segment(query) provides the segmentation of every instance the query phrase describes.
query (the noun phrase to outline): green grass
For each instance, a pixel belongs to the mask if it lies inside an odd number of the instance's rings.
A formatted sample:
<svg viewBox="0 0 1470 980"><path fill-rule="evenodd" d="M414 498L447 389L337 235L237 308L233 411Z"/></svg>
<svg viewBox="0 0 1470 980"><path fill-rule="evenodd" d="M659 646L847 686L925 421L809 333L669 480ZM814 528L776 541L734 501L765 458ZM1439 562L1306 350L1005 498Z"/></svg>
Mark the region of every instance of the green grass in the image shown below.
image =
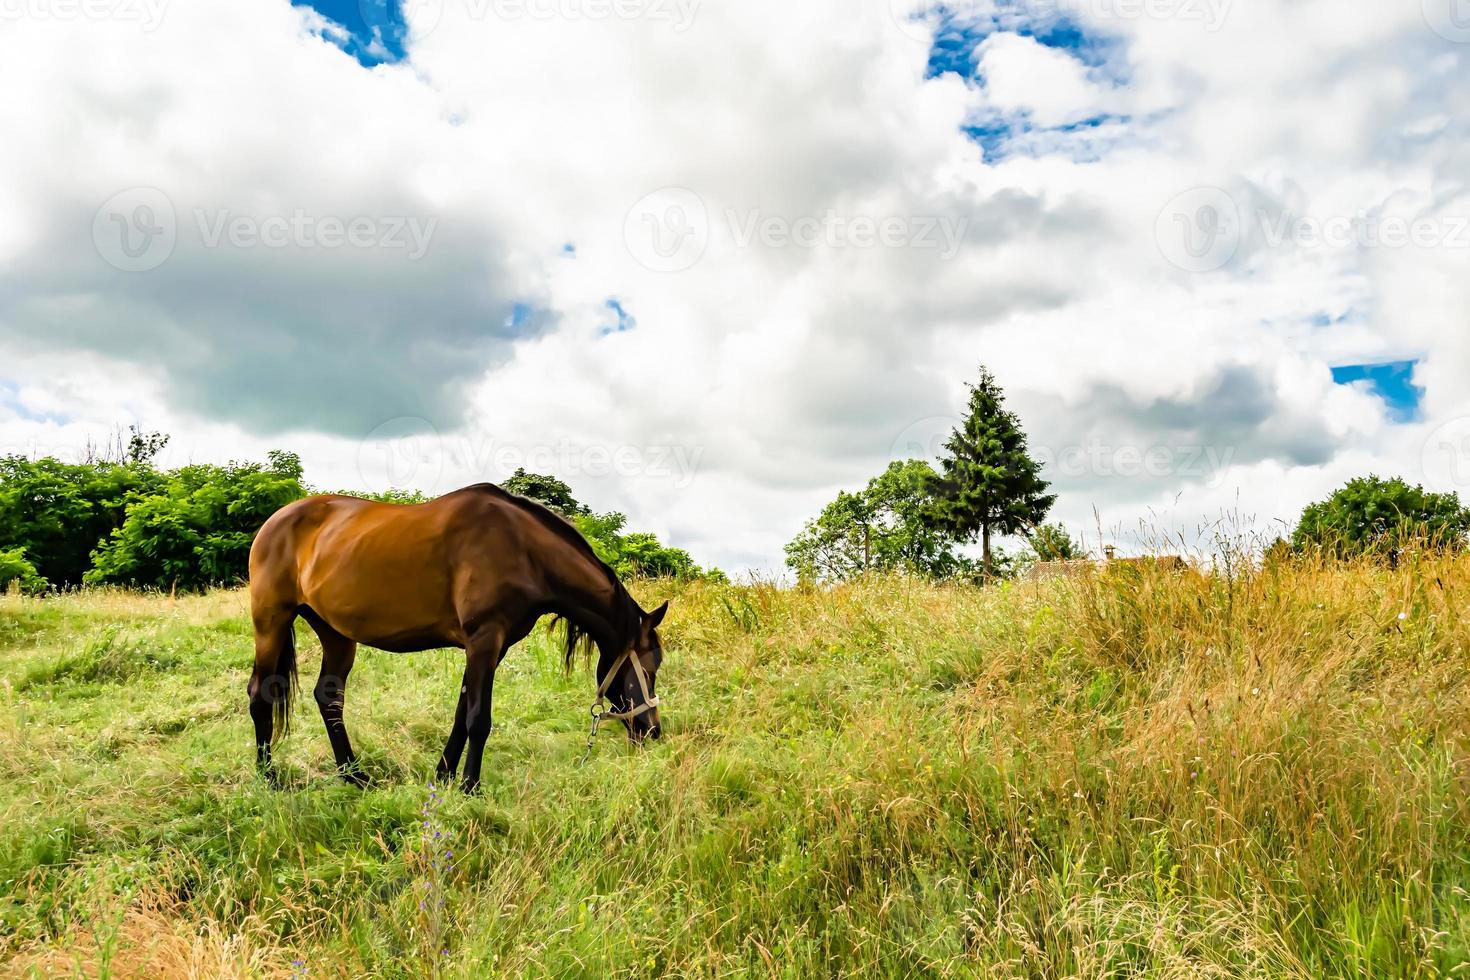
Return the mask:
<svg viewBox="0 0 1470 980"><path fill-rule="evenodd" d="M1470 626L1470 560L1440 559L1398 568L1278 566L1234 580L1132 569L1090 578L977 590L880 579L828 592L728 586L639 586L644 604L672 595L661 687L666 738L640 751L605 729L588 766L578 769L592 684L585 672L566 677L551 642L538 634L513 652L499 675L481 798L428 786L459 688L460 653L360 654L347 691L347 723L374 785L364 792L340 784L309 693L278 753L289 789L274 793L255 774L245 695L252 646L243 592L177 599L101 592L44 600L0 596L0 973L49 976L1061 976L1433 976L1459 973L1470 954ZM319 654L302 631L303 686L308 692Z"/></svg>

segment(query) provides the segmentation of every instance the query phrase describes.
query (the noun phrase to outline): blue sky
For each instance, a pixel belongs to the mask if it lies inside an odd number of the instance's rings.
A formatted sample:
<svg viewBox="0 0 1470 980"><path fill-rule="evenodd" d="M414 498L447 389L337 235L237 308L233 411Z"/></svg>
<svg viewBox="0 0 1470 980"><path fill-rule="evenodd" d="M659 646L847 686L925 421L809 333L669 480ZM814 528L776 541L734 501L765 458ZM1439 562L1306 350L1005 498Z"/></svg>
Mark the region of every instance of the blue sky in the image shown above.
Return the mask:
<svg viewBox="0 0 1470 980"><path fill-rule="evenodd" d="M404 56L404 25L399 0L312 0L296 4L314 8L324 16L347 29L350 35L340 46L366 66L399 60Z"/></svg>
<svg viewBox="0 0 1470 980"><path fill-rule="evenodd" d="M1086 31L1074 21L1061 15L1041 22L1019 21L1012 23L963 23L952 17L943 17L929 58L928 73L930 78L950 71L967 78L976 73L975 50L989 36L999 30L1007 30L1030 37L1047 46L1064 51L1090 67L1099 68L1109 63L1110 57L1121 48L1117 39Z"/></svg>
<svg viewBox="0 0 1470 980"><path fill-rule="evenodd" d="M1413 383L1413 371L1418 361L1406 360L1376 364L1345 365L1331 369L1334 381L1341 385L1365 385L1374 394L1383 400L1388 407L1391 418L1398 423L1409 423L1419 421L1424 390Z"/></svg>

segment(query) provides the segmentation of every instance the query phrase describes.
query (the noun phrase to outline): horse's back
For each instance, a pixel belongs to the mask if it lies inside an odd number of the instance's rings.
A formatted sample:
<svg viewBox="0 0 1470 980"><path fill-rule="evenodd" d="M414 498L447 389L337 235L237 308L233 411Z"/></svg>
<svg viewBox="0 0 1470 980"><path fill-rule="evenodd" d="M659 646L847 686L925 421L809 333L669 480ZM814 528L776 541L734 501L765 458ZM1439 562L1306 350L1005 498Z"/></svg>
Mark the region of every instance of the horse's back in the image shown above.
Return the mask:
<svg viewBox="0 0 1470 980"><path fill-rule="evenodd" d="M481 568L494 553L498 564L514 565L515 514L493 495L460 491L422 505L398 505L340 496L311 497L286 506L265 524L252 550L251 585L253 602L307 607L347 637L381 648L406 650L463 643L458 584L469 575L484 575Z"/></svg>

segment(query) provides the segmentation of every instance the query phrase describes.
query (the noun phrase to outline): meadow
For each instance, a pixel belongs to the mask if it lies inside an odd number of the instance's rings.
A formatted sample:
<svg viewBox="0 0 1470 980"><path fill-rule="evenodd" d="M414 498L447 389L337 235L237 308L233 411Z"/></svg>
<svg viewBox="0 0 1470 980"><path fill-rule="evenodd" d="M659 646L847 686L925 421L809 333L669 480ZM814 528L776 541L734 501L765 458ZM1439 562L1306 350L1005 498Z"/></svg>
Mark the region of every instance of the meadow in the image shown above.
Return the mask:
<svg viewBox="0 0 1470 980"><path fill-rule="evenodd" d="M0 598L0 974L21 976L254 977L678 976L683 977L1454 976L1470 961L1470 557L1417 556L1397 564L1287 561L1208 574L1117 566L1095 576L978 588L881 577L830 590L650 582L634 586L644 605L672 598L660 684L666 737L640 751L608 729L580 769L592 683L584 669L565 674L551 639L539 633L513 651L498 677L482 797L430 784L459 683L460 653L360 654L347 691L347 724L374 784L363 792L337 782L314 703L305 696L278 754L289 789L272 792L254 772L244 691L252 655L247 600L238 590L189 597L98 591L45 599ZM307 691L319 656L305 630L299 639Z"/></svg>

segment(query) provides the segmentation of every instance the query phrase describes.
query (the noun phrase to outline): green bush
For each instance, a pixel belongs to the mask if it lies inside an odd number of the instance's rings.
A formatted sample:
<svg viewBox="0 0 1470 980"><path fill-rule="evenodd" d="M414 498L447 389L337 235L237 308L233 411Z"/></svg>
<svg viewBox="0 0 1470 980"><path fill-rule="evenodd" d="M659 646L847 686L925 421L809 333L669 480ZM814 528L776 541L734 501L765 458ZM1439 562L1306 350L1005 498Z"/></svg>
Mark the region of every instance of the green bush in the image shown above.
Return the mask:
<svg viewBox="0 0 1470 980"><path fill-rule="evenodd" d="M164 477L147 462L68 464L52 458L32 460L19 456L0 457L0 549L22 548L38 575L59 585L78 585L91 565L91 554L100 540L122 525L128 505L140 496L157 491Z"/></svg>
<svg viewBox="0 0 1470 980"><path fill-rule="evenodd" d="M1462 548L1470 531L1470 511L1462 507L1456 493L1436 494L1397 478L1388 481L1372 476L1351 480L1326 500L1306 507L1291 541L1296 550L1320 549L1339 558L1369 553L1393 554L1413 545Z"/></svg>
<svg viewBox="0 0 1470 980"><path fill-rule="evenodd" d="M7 591L17 582L22 592L33 593L43 591L49 584L46 579L39 575L34 565L27 559L24 548L0 549L0 594Z"/></svg>
<svg viewBox="0 0 1470 980"><path fill-rule="evenodd" d="M198 590L216 584L236 584L247 579L249 550L256 532L277 509L306 495L300 458L291 453L271 452L265 465L250 463L188 466L168 473L158 491L135 501L128 509L126 519L93 554L93 568L84 575L86 584L111 584L168 589Z"/></svg>

